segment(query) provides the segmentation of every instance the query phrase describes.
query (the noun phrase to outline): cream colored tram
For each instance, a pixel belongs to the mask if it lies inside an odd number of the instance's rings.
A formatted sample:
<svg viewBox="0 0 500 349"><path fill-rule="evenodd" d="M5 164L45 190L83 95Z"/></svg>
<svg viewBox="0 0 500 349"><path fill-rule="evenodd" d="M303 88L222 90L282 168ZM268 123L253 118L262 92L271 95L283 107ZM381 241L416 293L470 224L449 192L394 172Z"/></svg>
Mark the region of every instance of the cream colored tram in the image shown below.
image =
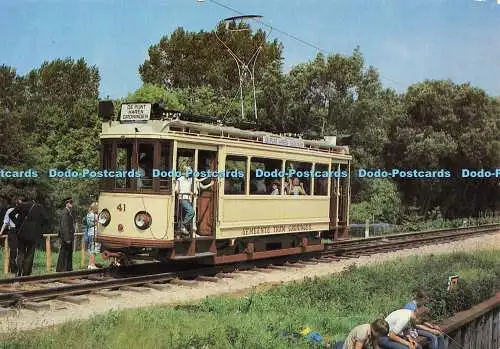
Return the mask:
<svg viewBox="0 0 500 349"><path fill-rule="evenodd" d="M98 240L106 257L117 257L121 259L145 259L165 261L190 260L202 263L223 263L323 250L323 239L348 238L348 216L350 200L350 156L347 147L336 146L330 142L307 140L233 128L207 122L190 122L190 116L179 113L151 113L151 104L122 104L120 115L115 119L112 111L100 106L100 116L110 119L103 122L101 137L101 158L102 172L107 171L101 182L99 198L99 219ZM189 236L179 234L185 213L174 189L180 167L187 165L193 169L193 176L206 177L202 184L214 183L211 187L195 192L191 203L195 213ZM289 188L295 184L304 189L293 191L304 195L294 195Z"/></svg>

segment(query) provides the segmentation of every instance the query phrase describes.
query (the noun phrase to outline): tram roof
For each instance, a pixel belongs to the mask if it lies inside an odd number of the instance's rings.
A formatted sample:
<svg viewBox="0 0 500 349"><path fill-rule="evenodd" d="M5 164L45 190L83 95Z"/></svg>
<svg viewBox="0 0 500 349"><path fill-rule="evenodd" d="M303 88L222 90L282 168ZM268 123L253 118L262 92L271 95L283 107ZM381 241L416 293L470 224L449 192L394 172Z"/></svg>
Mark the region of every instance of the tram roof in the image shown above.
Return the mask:
<svg viewBox="0 0 500 349"><path fill-rule="evenodd" d="M142 137L153 138L157 136L170 134L200 136L216 139L265 144L290 148L307 149L349 155L349 148L345 146L339 146L335 144L335 137L328 137L324 140L312 140L255 130L248 130L231 126L223 125L221 121L214 117L194 115L176 111L170 111L162 110L161 116L153 118L150 103L130 103L123 105L135 108L139 105L146 106L147 113L140 116L124 113L123 106L118 120L103 121L101 138L128 137Z"/></svg>

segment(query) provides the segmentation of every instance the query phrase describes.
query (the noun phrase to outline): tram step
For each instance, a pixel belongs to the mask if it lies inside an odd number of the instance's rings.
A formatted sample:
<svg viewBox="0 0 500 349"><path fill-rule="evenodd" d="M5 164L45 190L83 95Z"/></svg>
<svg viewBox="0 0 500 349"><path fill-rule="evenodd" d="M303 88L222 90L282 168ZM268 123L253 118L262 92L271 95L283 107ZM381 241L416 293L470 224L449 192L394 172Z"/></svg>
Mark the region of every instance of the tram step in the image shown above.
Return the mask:
<svg viewBox="0 0 500 349"><path fill-rule="evenodd" d="M216 253L212 252L201 252L203 253L198 253L194 255L176 255L173 257L170 258L174 260L179 260L190 259L208 257L212 257L216 255Z"/></svg>

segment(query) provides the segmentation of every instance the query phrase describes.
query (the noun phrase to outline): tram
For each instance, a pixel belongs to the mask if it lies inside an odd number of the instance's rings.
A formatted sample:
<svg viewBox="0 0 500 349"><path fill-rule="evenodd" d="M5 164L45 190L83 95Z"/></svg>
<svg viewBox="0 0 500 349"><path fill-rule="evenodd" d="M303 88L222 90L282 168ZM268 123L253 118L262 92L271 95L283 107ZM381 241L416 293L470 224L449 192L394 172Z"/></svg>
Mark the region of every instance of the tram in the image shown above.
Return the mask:
<svg viewBox="0 0 500 349"><path fill-rule="evenodd" d="M125 263L135 260L152 260L165 262L188 261L205 264L219 264L324 250L324 239L336 240L348 237L350 194L350 163L352 159L348 147L335 145L332 141L309 140L225 126L212 117L199 117L179 112L167 111L152 103L124 103L116 117L112 102L104 101L99 104L99 116L103 119L100 150L102 171L108 174L100 182L98 240L105 258L113 257ZM185 194L177 192L179 176L191 178L191 196L189 200L194 212L192 222L186 222Z"/></svg>

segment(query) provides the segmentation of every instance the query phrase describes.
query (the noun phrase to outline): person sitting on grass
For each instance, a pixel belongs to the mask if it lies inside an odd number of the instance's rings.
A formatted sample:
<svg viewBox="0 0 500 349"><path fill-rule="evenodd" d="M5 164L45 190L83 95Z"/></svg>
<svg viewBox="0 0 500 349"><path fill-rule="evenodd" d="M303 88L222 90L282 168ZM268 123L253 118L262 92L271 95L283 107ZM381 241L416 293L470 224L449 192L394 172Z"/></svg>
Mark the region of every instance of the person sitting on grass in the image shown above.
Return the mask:
<svg viewBox="0 0 500 349"><path fill-rule="evenodd" d="M416 325L416 331L418 335L427 338L430 342L430 349L446 349L446 344L443 333L440 327L436 325L423 321L423 313L418 317ZM411 301L404 306L404 309L415 311L420 304L422 306L428 303L429 298L424 290L418 290L415 299Z"/></svg>
<svg viewBox="0 0 500 349"><path fill-rule="evenodd" d="M370 324L365 324L359 325L353 328L348 335L346 339L343 343L341 342L335 344L334 349L364 349L369 348L378 349L378 339L382 336L386 336L389 331L389 325L384 319L378 319Z"/></svg>
<svg viewBox="0 0 500 349"><path fill-rule="evenodd" d="M416 342L411 336L405 336L403 332L406 329L410 327L414 327L413 325L416 321L417 317L429 310L424 307L417 307L417 310L403 309L397 310L388 315L385 319L390 327L388 335L380 337L379 346L386 349L422 349L422 346Z"/></svg>

